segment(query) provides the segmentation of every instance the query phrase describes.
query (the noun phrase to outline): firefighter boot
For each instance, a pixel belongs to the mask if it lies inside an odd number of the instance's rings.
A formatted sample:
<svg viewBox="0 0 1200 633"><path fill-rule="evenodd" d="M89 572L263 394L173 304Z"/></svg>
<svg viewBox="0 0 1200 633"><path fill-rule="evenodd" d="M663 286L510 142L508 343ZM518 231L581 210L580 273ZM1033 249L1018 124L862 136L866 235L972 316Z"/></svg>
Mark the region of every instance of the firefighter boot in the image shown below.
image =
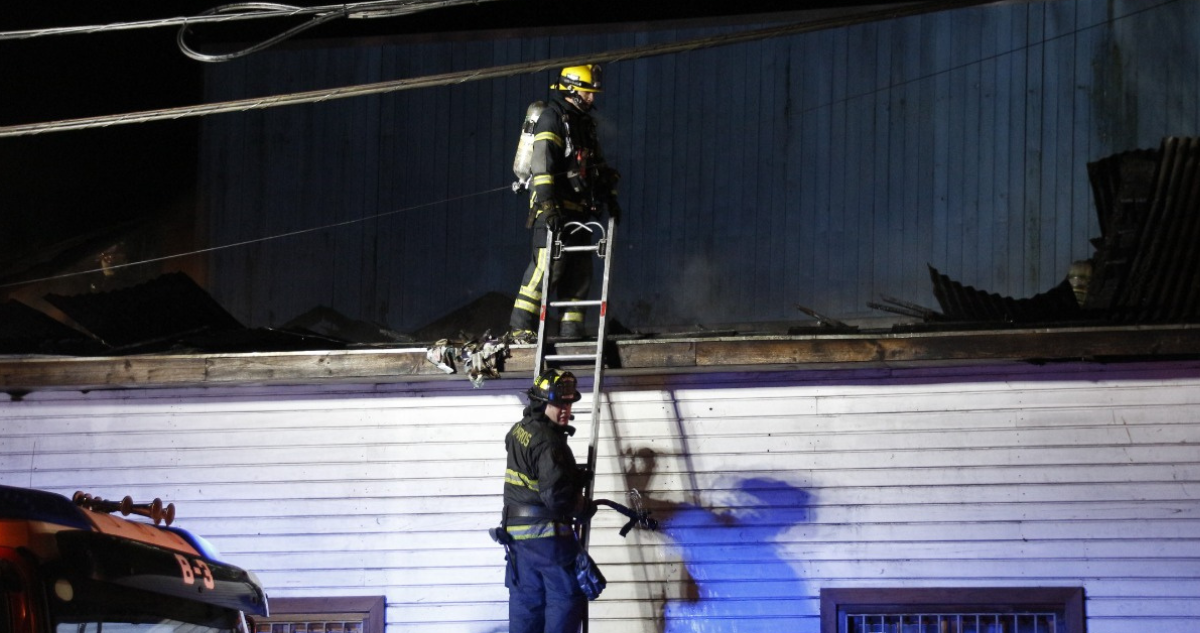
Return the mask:
<svg viewBox="0 0 1200 633"><path fill-rule="evenodd" d="M566 339L579 339L584 338L585 334L582 321L574 320L564 320L560 324L560 337Z"/></svg>
<svg viewBox="0 0 1200 633"><path fill-rule="evenodd" d="M525 329L512 329L504 337L505 341L510 344L533 344L537 342L537 333L531 330Z"/></svg>

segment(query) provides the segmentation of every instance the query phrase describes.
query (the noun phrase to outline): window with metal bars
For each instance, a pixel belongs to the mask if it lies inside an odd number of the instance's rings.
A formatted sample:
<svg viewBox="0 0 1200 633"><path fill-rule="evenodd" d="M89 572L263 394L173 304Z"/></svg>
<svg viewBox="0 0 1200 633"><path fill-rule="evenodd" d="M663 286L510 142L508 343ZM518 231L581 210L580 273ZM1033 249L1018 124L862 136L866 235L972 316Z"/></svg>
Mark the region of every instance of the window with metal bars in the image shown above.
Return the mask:
<svg viewBox="0 0 1200 633"><path fill-rule="evenodd" d="M821 589L821 633L1084 633L1083 588L943 588L897 589L875 588Z"/></svg>
<svg viewBox="0 0 1200 633"><path fill-rule="evenodd" d="M1053 612L1012 614L1006 613L930 614L868 614L846 613L844 627L838 627L848 633L1056 633L1060 631L1058 623L1059 615Z"/></svg>
<svg viewBox="0 0 1200 633"><path fill-rule="evenodd" d="M381 596L363 597L295 598L279 598L269 600L270 617L255 617L253 627L254 633L384 633L384 614L385 598Z"/></svg>

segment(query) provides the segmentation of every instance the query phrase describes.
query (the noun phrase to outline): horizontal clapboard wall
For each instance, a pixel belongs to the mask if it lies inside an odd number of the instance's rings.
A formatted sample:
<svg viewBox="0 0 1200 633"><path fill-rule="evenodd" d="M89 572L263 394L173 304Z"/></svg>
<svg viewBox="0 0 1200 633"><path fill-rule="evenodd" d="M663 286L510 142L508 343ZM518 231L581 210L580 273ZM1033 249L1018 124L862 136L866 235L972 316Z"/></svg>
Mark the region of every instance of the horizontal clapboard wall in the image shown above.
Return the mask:
<svg viewBox="0 0 1200 633"><path fill-rule="evenodd" d="M885 295L935 307L927 264L963 283L1019 299L1047 291L1063 280L1072 261L1090 257L1100 232L1085 164L1126 150L1158 147L1163 137L1199 135L1200 3L1059 0L1043 2L1011 2L610 64L598 109L607 157L619 168L625 218L616 238L611 315L634 328L804 320L797 303L837 318L891 317L867 306ZM546 95L554 74L549 73L204 118L200 186L213 246L210 264L212 293L237 317L252 326L278 326L318 305L410 333L490 292L512 295L528 259L527 202L508 192L513 155L525 107ZM277 49L206 68L206 100L220 101L416 77L707 37L736 29L663 28L638 31L463 37L421 42ZM486 326L500 332L508 323L503 313Z"/></svg>
<svg viewBox="0 0 1200 633"><path fill-rule="evenodd" d="M612 378L602 413L598 495L620 500L629 488L639 489L665 529L619 538L617 515L604 510L596 518L592 550L611 583L591 609L594 631L817 631L821 587L1082 586L1087 594L1088 632L1189 631L1200 614L1200 363L1153 364L724 374ZM290 388L38 392L0 406L0 484L146 500L157 496L178 505L178 524L209 537L230 561L257 571L273 597L385 595L391 633L493 632L507 628L502 553L485 534L498 518L503 467L503 434L519 415L518 380L497 380L473 390L465 379L416 384ZM590 424L585 400L573 444L583 456Z"/></svg>

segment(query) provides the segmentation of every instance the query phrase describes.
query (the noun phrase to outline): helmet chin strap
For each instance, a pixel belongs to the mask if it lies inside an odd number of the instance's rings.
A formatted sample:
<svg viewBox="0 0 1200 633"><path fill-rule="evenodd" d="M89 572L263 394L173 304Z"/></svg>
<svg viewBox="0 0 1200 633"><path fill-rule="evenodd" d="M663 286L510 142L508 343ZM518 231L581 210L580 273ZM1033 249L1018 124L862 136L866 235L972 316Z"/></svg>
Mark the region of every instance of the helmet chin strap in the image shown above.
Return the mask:
<svg viewBox="0 0 1200 633"><path fill-rule="evenodd" d="M588 103L582 98L578 92L574 90L569 90L565 98L578 109L584 112L590 111L594 106Z"/></svg>

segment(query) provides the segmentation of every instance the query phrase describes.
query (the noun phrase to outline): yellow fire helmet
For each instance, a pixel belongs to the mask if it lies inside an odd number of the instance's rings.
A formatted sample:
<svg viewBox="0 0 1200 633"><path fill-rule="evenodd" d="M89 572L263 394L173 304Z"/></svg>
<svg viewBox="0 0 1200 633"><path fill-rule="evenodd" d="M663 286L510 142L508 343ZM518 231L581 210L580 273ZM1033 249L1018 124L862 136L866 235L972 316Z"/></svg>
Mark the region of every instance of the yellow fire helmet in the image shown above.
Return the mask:
<svg viewBox="0 0 1200 633"><path fill-rule="evenodd" d="M584 92L599 93L603 92L601 84L602 71L599 64L564 67L560 74L559 83L552 85L551 89L573 92Z"/></svg>
<svg viewBox="0 0 1200 633"><path fill-rule="evenodd" d="M576 379L573 373L568 371L560 371L556 369L547 369L536 378L532 387L526 393L532 401L543 402L556 405L576 402L581 399L581 395L578 391L576 385Z"/></svg>

